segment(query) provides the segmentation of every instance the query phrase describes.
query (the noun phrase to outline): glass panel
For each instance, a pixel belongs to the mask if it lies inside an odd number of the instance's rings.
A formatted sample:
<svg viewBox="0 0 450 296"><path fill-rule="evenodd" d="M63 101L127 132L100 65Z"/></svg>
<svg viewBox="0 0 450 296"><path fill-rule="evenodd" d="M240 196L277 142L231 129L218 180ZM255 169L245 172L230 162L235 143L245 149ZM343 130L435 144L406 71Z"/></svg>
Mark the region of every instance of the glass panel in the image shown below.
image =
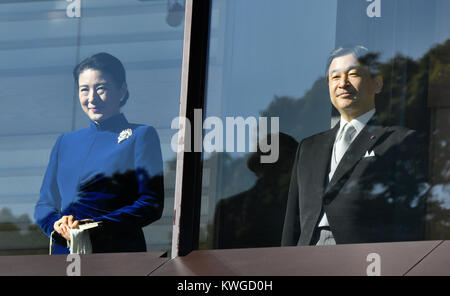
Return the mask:
<svg viewBox="0 0 450 296"><path fill-rule="evenodd" d="M200 248L254 247L279 245L284 215L292 161L299 141L306 137L330 128L331 108L327 94L327 87L323 75L327 54L333 49L335 42L335 28L337 3L331 1L213 1L212 10L208 75L206 117L218 116L226 125L226 118L253 118L257 121L262 117L279 117L279 140L280 150L278 162L261 165L259 154L249 152L255 145L254 139L250 139L248 129L246 152L237 152L237 146L224 152L204 153L204 162Z"/></svg>
<svg viewBox="0 0 450 296"><path fill-rule="evenodd" d="M59 135L90 127L90 121L80 107L77 88L74 84L72 73L75 66L85 58L99 52L107 52L118 58L124 65L130 98L121 111L129 122L153 126L159 136L164 170L164 210L160 219L143 228L147 251L170 250L175 179L174 165L176 157L170 146L170 141L175 131L170 128L171 121L178 115L184 23L184 0L136 1L117 0L107 1L76 1L70 2L62 1L0 1L0 28L0 92L4 105L0 112L0 255L48 253L49 239L36 224L34 210L49 160L51 151ZM173 10L174 5L182 10Z"/></svg>
<svg viewBox="0 0 450 296"><path fill-rule="evenodd" d="M411 164L419 173L419 167L427 168L426 179L419 180L420 173L414 174L406 164L412 157L403 162L380 148L388 135L376 140L374 151L398 166L403 166L412 179L388 188L400 193L382 189L385 183L371 183L365 199L379 197L375 203L367 202L363 208L356 200L341 203L334 194L329 207L320 188L329 181L325 173L317 183L318 207L310 212L299 215L306 234L306 223L316 233L323 213L330 210L329 225L338 243L409 240L413 237L400 234L416 227L408 220L413 211L419 226L426 226L426 233L416 236L425 239L449 238L449 157L448 102L444 85L448 78L448 64L450 29L447 16L450 12L450 5L444 0L382 1L337 0L321 1L262 1L214 0L212 4L206 103L203 129L203 183L200 234L201 249L280 246L286 212L291 173L298 144L305 138L328 130L340 121L340 114L330 103L330 96L326 74L327 58L334 49L354 45L361 45L369 50L368 58L381 74L383 85L376 97L376 118L378 126L388 126L402 134L406 131L394 126L402 126L417 131L417 140L405 150L403 155L411 155L415 149L420 152L422 163ZM265 117L276 128L275 118L279 119L279 159L274 163L262 163L261 152L253 152L265 135L259 137L255 131L265 125L260 117ZM377 214L369 208L382 205L377 216L394 221L385 235L378 233L372 216ZM377 173L372 165L359 161L348 176L368 173L372 179ZM352 189L365 186L360 178L351 189L351 183L336 185L336 190ZM313 237L303 238L297 233L299 244L314 244ZM238 127L226 121L239 118L248 119ZM405 197L399 190L407 186L414 195ZM390 171L385 163L383 173L379 173L381 179L389 177ZM319 164L321 148L311 158ZM323 161L323 171L329 172L329 161ZM332 221L340 221L348 227L344 230ZM245 149L239 149L238 140L244 141ZM425 195L427 202L426 214L422 202ZM238 136L239 128L246 131L245 136ZM353 235L353 231L366 231L363 235ZM408 136L395 149L406 145ZM266 133L277 133L276 129L269 129ZM408 202L405 212L399 210ZM352 233L347 238L339 233ZM331 149L323 155L330 157ZM366 225L359 229L358 222ZM311 169L311 174L319 169Z"/></svg>

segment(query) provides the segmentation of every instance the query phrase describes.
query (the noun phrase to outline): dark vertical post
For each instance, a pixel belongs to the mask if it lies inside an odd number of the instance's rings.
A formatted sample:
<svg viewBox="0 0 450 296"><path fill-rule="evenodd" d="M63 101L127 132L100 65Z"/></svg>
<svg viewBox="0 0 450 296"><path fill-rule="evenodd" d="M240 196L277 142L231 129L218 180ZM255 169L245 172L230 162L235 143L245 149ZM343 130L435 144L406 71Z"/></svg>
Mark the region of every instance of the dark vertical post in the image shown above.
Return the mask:
<svg viewBox="0 0 450 296"><path fill-rule="evenodd" d="M184 117L190 121L191 130L190 134L194 137L190 142L191 146L189 150L185 148L188 152L178 153L177 160L177 183L175 193L174 241L172 251L172 257L183 256L198 248L199 238L202 179L202 152L194 151L195 141L202 140L194 138L197 133L200 137L203 131L194 131L194 109L204 109L207 66L210 11L211 4L209 0L186 0L186 23L184 40L183 59L182 88L180 99L180 117Z"/></svg>

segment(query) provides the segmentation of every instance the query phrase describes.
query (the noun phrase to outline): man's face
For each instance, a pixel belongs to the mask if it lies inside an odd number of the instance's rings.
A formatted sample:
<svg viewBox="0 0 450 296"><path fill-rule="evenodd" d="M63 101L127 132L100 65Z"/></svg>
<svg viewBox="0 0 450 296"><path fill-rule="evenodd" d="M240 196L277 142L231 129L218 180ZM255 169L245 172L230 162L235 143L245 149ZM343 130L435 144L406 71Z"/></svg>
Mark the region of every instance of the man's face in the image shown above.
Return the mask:
<svg viewBox="0 0 450 296"><path fill-rule="evenodd" d="M381 91L382 87L382 79L380 76L372 77L367 67L361 65L351 53L346 55L335 58L330 65L328 75L328 80L331 102L345 119L353 119L367 112L375 107L375 95Z"/></svg>

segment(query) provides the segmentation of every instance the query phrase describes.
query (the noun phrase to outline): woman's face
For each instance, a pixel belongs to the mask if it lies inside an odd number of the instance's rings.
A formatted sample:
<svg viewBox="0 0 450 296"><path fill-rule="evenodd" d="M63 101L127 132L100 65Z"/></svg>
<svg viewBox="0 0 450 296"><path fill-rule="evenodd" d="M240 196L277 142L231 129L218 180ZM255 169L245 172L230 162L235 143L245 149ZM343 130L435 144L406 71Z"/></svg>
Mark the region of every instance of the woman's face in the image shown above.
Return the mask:
<svg viewBox="0 0 450 296"><path fill-rule="evenodd" d="M79 98L81 107L90 119L96 122L100 122L117 114L120 112L120 101L124 96L126 92L126 86L125 84L118 88L112 77L108 74L94 69L86 69L80 73L78 82L79 86Z"/></svg>

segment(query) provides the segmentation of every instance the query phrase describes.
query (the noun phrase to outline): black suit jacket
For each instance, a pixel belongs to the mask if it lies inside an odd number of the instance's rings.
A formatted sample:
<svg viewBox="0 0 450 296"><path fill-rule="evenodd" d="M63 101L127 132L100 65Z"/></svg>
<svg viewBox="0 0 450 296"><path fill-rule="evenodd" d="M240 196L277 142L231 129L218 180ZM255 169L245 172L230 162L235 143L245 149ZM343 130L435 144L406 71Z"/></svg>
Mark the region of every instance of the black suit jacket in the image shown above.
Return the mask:
<svg viewBox="0 0 450 296"><path fill-rule="evenodd" d="M426 189L425 168L425 156L422 152L424 146L420 144L416 132L398 126L388 127L378 124L375 115L354 140L340 162L331 181L327 183L332 147L339 127L339 123L332 129L305 139L298 146L292 173L282 237L282 245L310 245L322 211L326 212L330 227L337 244L382 242L420 240L424 238L425 194ZM373 151L376 156L364 157L366 153Z"/></svg>

